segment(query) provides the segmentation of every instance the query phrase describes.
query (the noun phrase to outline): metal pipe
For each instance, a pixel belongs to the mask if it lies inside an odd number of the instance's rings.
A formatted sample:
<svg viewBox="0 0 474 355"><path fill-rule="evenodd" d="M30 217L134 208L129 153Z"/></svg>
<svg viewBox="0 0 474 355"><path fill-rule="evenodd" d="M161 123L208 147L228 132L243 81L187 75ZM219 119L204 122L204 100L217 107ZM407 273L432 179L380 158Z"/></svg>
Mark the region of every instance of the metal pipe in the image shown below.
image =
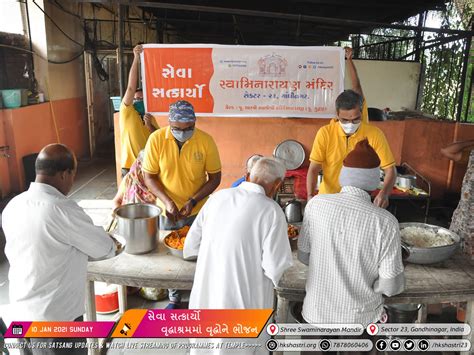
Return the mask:
<svg viewBox="0 0 474 355"><path fill-rule="evenodd" d="M415 57L415 61L418 62L420 61L421 51L421 44L423 40L423 33L421 29L423 26L425 22L425 18L426 12L423 12L419 14L418 23L418 30L416 35L415 46L415 52L416 50Z"/></svg>
<svg viewBox="0 0 474 355"><path fill-rule="evenodd" d="M464 93L465 86L466 82L467 68L469 63L470 51L472 39L471 35L470 37L469 35L466 39L464 55L464 59L461 78L461 86L458 105L458 109L456 113L456 121L459 122L461 118L463 105ZM471 29L471 30L474 29L474 24L473 24Z"/></svg>
<svg viewBox="0 0 474 355"><path fill-rule="evenodd" d="M472 91L472 87L474 80L474 70L471 69L471 76L470 80L469 91L467 101L467 105L465 113L464 121L467 121L467 118L472 108L471 104L470 106L471 101Z"/></svg>
<svg viewBox="0 0 474 355"><path fill-rule="evenodd" d="M123 20L122 5L118 4L118 43L117 56L117 60L119 71L119 81L120 97L123 98L124 92L124 81L123 58Z"/></svg>
<svg viewBox="0 0 474 355"><path fill-rule="evenodd" d="M357 27L363 27L388 28L431 32L473 35L473 31L467 31L447 29L390 24L385 23L343 19L315 16L307 15L283 13L264 11L226 8L222 7L205 6L182 4L142 1L115 0L118 4L138 6L184 11L193 11L209 13L222 13L230 15L237 15L253 17L261 17L277 19L283 19L297 21L301 18L301 22L310 22L325 23L339 26L342 25ZM77 0L80 2L97 2L97 0Z"/></svg>
<svg viewBox="0 0 474 355"><path fill-rule="evenodd" d="M28 1L26 0L25 2L25 6L27 22L28 33L29 41L29 48L31 52L33 52L33 48L31 34L30 20L29 13L28 5ZM31 54L31 58L32 70L34 76L34 63L33 54Z"/></svg>

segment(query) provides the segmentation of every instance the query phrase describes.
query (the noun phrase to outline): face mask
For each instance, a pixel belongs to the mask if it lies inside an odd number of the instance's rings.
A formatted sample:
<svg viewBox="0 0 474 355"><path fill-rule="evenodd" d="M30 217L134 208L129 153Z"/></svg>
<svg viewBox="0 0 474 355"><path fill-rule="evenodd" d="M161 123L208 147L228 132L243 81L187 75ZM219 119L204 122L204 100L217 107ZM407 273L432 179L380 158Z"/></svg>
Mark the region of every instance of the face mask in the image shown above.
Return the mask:
<svg viewBox="0 0 474 355"><path fill-rule="evenodd" d="M194 132L194 129L192 130L183 131L179 130L175 130L171 129L171 132L174 138L180 142L182 143L185 142L191 138Z"/></svg>
<svg viewBox="0 0 474 355"><path fill-rule="evenodd" d="M352 134L356 132L359 127L361 123L360 122L355 124L353 123L343 123L339 121L340 124L343 130L346 134Z"/></svg>
<svg viewBox="0 0 474 355"><path fill-rule="evenodd" d="M144 102L141 100L133 103L133 105L136 111L143 117L145 113Z"/></svg>

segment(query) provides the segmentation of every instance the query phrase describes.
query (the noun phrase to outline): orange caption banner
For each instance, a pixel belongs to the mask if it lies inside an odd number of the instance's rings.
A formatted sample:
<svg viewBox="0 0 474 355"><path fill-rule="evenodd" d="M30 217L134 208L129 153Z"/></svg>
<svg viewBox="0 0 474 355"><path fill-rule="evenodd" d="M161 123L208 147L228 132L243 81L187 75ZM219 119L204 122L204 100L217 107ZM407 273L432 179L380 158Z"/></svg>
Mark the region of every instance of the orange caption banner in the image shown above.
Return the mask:
<svg viewBox="0 0 474 355"><path fill-rule="evenodd" d="M212 310L208 309L202 310L129 310L125 313L112 334L112 337L121 338L242 338L257 338L272 314L273 309L227 310Z"/></svg>

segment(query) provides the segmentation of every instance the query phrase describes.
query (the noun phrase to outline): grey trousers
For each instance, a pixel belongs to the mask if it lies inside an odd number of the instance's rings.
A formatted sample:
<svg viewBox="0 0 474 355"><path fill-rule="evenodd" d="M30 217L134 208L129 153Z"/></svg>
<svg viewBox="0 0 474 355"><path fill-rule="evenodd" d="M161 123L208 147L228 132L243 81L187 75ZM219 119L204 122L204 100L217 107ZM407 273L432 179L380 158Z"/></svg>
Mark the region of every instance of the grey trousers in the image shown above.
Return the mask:
<svg viewBox="0 0 474 355"><path fill-rule="evenodd" d="M181 228L186 225L190 226L194 222L196 215L188 217L187 218L178 220L176 223L172 223L167 217L160 215L160 229L165 230L176 230ZM170 302L177 303L181 302L181 295L178 289L168 289L168 295Z"/></svg>

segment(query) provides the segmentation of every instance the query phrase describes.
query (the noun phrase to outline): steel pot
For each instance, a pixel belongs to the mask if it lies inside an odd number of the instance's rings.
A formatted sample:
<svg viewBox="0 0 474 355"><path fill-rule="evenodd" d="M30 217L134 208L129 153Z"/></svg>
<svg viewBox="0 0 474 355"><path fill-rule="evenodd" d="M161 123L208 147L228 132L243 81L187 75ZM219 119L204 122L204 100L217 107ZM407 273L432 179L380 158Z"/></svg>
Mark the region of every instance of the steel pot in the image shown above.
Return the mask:
<svg viewBox="0 0 474 355"><path fill-rule="evenodd" d="M383 306L386 310L388 315L388 319L390 323L414 323L418 316L418 313L422 305L420 304L388 304Z"/></svg>
<svg viewBox="0 0 474 355"><path fill-rule="evenodd" d="M419 264L432 264L444 261L451 257L456 251L460 245L461 239L457 234L445 228L433 225L423 223L411 222L406 223L399 223L400 230L401 230L407 227L418 227L431 230L439 234L447 235L453 240L453 244L449 245L426 248L422 248L408 245L402 241L402 245L408 248L409 252L409 256L405 260L410 263Z"/></svg>
<svg viewBox="0 0 474 355"><path fill-rule="evenodd" d="M288 223L294 223L301 222L303 219L302 206L301 202L295 199L294 199L290 201L289 201L285 204L283 208L285 213L286 218Z"/></svg>
<svg viewBox="0 0 474 355"><path fill-rule="evenodd" d="M402 188L409 189L413 188L411 187L416 187L416 176L414 175L398 175L396 181L396 185Z"/></svg>
<svg viewBox="0 0 474 355"><path fill-rule="evenodd" d="M117 229L116 233L124 237L127 241L125 251L130 254L145 254L155 249L157 244L157 238L159 230L159 217L162 211L158 206L151 204L146 204L135 203L131 204L127 204L119 207L114 210L114 214L117 219Z"/></svg>

